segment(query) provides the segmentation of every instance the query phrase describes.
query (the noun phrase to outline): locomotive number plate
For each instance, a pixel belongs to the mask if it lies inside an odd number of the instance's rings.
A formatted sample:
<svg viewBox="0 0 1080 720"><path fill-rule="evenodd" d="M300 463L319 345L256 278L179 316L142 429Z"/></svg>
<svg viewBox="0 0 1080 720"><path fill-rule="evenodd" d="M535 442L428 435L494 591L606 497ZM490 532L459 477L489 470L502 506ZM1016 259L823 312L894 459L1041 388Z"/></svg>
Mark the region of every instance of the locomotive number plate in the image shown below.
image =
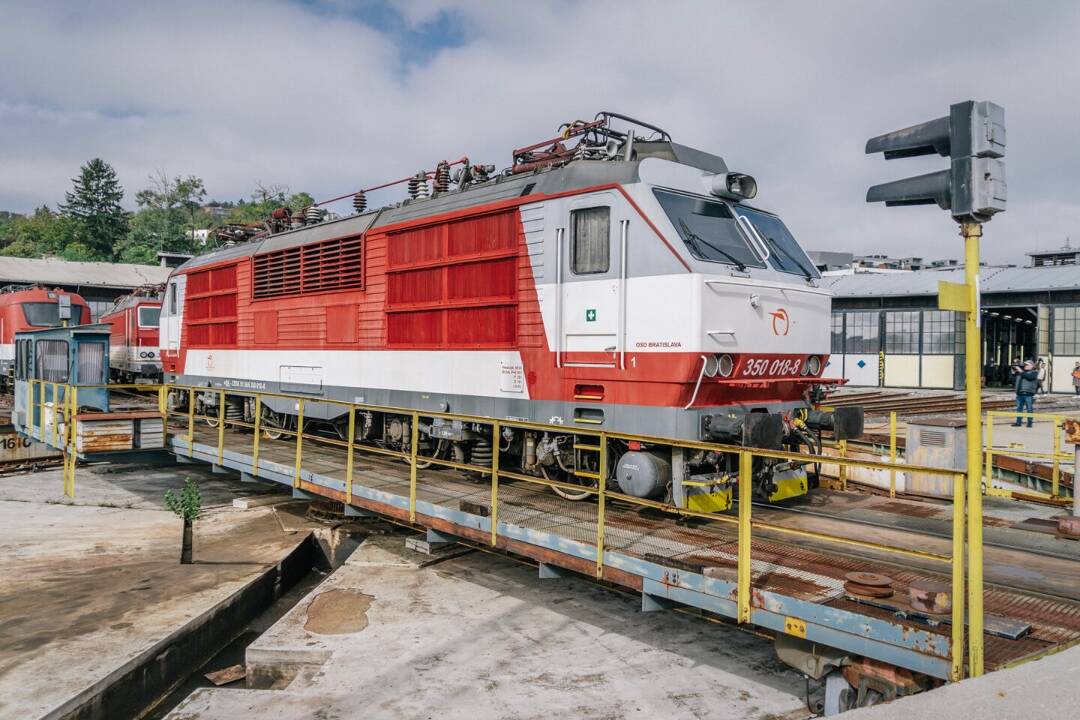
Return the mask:
<svg viewBox="0 0 1080 720"><path fill-rule="evenodd" d="M745 360L739 375L743 377L776 377L797 376L801 373L804 360L800 358L771 358L767 357L759 358L752 357Z"/></svg>

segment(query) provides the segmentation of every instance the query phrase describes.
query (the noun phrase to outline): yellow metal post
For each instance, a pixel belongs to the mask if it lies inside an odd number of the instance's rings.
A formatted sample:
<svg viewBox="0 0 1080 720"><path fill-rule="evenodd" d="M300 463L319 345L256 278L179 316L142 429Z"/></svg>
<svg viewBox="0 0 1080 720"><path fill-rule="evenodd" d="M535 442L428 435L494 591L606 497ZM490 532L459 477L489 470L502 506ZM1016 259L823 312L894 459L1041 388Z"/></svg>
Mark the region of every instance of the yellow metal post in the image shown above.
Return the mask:
<svg viewBox="0 0 1080 720"><path fill-rule="evenodd" d="M1052 487L1051 494L1052 498L1058 498L1059 494L1060 462L1059 454L1061 443L1061 418L1055 416L1054 421L1052 455Z"/></svg>
<svg viewBox="0 0 1080 720"><path fill-rule="evenodd" d="M72 409L72 396L69 392L66 397L65 413L66 417L63 450L64 472L63 476L64 494L74 500L74 458L75 454L74 441L74 413Z"/></svg>
<svg viewBox="0 0 1080 720"><path fill-rule="evenodd" d="M189 458L193 456L194 415L194 392L193 388L188 388L188 423L187 434L188 452Z"/></svg>
<svg viewBox="0 0 1080 720"><path fill-rule="evenodd" d="M607 448L607 437L605 433L601 433L598 439L599 448L598 493L597 523L596 574L597 579L603 578L605 533L606 480L608 459Z"/></svg>
<svg viewBox="0 0 1080 720"><path fill-rule="evenodd" d="M889 460L891 465L895 465L897 458L897 415L896 411L890 411L890 443ZM890 469L890 481L889 490L890 498L896 498L896 469L894 467Z"/></svg>
<svg viewBox="0 0 1080 720"><path fill-rule="evenodd" d="M964 650L964 572L965 568L964 557L965 535L964 530L965 508L965 476L959 473L952 477L954 486L953 501L951 569L952 579L952 615L951 626L952 638L950 650L951 658L950 680L957 681L963 678Z"/></svg>
<svg viewBox="0 0 1080 720"><path fill-rule="evenodd" d="M59 447L60 435L60 397L57 383L53 383L53 448Z"/></svg>
<svg viewBox="0 0 1080 720"><path fill-rule="evenodd" d="M70 492L69 496L74 500L75 494L75 481L77 461L77 423L76 416L78 412L78 386L72 386L71 403L71 418L69 424L70 428L69 435L70 438L68 455L70 456L69 473L69 481Z"/></svg>
<svg viewBox="0 0 1080 720"><path fill-rule="evenodd" d="M217 459L218 465L221 465L223 460L225 420L225 412L226 394L224 390L219 391L218 414L218 436Z"/></svg>
<svg viewBox="0 0 1080 720"><path fill-rule="evenodd" d="M261 394L257 393L255 397L254 414L254 434L252 464L252 476L258 477L259 454L261 434L261 413L262 403Z"/></svg>
<svg viewBox="0 0 1080 720"><path fill-rule="evenodd" d="M409 518L410 522L415 522L416 510L417 484L417 468L418 434L419 417L417 412L413 412L411 417L410 438L410 476L409 499Z"/></svg>
<svg viewBox="0 0 1080 720"><path fill-rule="evenodd" d="M982 437L981 384L981 332L979 314L978 275L980 266L979 249L982 226L978 223L962 223L961 232L965 241L965 278L968 301L966 315L965 364L967 442L967 503L968 577L969 669L971 678L981 676L984 670L983 573L982 463L981 459Z"/></svg>
<svg viewBox="0 0 1080 720"><path fill-rule="evenodd" d="M498 505L499 475L500 454L499 449L501 423L496 419L492 424L492 444L493 448L491 496L489 513L490 527L490 543L493 547L497 545Z"/></svg>
<svg viewBox="0 0 1080 720"><path fill-rule="evenodd" d="M347 451L346 474L345 482L346 486L346 504L351 504L352 498L352 493L354 466L355 410L351 405L348 411L349 415L348 422L348 440Z"/></svg>
<svg viewBox="0 0 1080 720"><path fill-rule="evenodd" d="M304 421L304 398L299 398L297 402L297 410L298 408L296 431L295 459L293 488L300 488L301 476L302 448Z"/></svg>
<svg viewBox="0 0 1080 720"><path fill-rule="evenodd" d="M751 572L751 521L752 489L751 485L752 471L752 456L749 451L741 450L739 455L738 500L738 538L737 561L737 606L739 623L749 623L751 619L750 594Z"/></svg>

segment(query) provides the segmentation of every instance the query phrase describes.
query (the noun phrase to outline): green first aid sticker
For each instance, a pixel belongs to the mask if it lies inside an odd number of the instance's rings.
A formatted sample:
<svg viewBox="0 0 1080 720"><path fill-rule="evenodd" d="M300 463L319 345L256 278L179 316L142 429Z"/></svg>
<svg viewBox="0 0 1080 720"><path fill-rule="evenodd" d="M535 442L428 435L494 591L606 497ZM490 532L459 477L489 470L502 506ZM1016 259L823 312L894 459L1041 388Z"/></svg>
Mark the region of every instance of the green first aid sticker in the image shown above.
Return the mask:
<svg viewBox="0 0 1080 720"><path fill-rule="evenodd" d="M595 322L597 318L597 313L595 309L587 309L586 312L585 318L587 322Z"/></svg>

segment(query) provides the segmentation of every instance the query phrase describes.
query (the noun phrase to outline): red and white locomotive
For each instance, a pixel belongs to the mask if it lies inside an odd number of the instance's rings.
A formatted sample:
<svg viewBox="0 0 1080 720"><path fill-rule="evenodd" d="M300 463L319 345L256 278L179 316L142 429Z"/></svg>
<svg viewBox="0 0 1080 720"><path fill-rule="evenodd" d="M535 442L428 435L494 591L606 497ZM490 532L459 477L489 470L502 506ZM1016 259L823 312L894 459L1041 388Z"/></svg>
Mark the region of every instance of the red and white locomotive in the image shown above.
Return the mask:
<svg viewBox="0 0 1080 720"><path fill-rule="evenodd" d="M112 307L98 321L110 325L110 377L121 382L131 382L137 379L156 381L163 375L159 350L159 328L161 303L160 296L160 285L135 289L131 294L118 298Z"/></svg>
<svg viewBox="0 0 1080 720"><path fill-rule="evenodd" d="M64 324L74 325L90 323L90 312L86 302L79 294L57 289L50 290L43 287L30 285L26 286L8 286L0 291L0 383L7 384L15 362L14 334L20 331L60 326Z"/></svg>
<svg viewBox="0 0 1080 720"><path fill-rule="evenodd" d="M319 396L383 406L535 421L567 428L565 432L508 430L496 439L480 425L437 419L422 420L418 438L423 451L483 464L497 447L504 467L584 484L597 459L574 447L575 428L817 451L819 439L811 430L826 427L847 435L861 433L861 414L810 411L831 381L820 378L830 347L830 293L818 286L818 272L777 215L744 204L757 193L753 177L729 171L722 158L675 143L659 128L612 113L600 113L594 121L568 123L557 138L515 151L513 167L499 174L463 159L407 179L409 200L367 211L364 190L352 196L356 214L327 222L317 206L295 216L282 209L252 241L193 259L174 272L166 287L160 325L165 378L184 384L309 395L304 419L347 432L342 407L314 402ZM660 444L611 441L611 483L637 497L671 498L673 474L716 496L731 482L734 455L707 451L674 455ZM810 485L805 464L759 461L754 466L756 494L774 500L805 493ZM357 439L402 450L410 443L409 416L364 411L356 418ZM266 398L264 424L295 427L295 401ZM238 419L251 415L255 404L239 397L226 415ZM215 412L216 394L199 395L200 411Z"/></svg>

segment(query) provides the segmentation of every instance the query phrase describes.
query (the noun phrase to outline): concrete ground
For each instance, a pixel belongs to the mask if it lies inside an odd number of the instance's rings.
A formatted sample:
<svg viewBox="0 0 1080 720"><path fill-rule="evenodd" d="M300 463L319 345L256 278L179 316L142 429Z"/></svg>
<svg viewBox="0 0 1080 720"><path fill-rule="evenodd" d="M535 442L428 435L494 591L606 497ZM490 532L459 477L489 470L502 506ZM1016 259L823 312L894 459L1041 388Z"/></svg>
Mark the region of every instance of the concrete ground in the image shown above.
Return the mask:
<svg viewBox="0 0 1080 720"><path fill-rule="evenodd" d="M577 577L541 580L535 568L502 557L476 552L419 568L416 555L403 551L401 536L367 539L348 561L246 650L249 677L276 684L284 689L207 688L196 691L167 717L171 720L222 720L245 717L279 720L307 718L518 718L806 718L803 677L777 661L770 641L742 631L673 612L642 614L639 596L616 593Z"/></svg>
<svg viewBox="0 0 1080 720"><path fill-rule="evenodd" d="M1080 703L1080 685L1076 682L1080 674L1080 647L1075 647L1057 654L1007 670L1000 671L878 706L851 711L841 716L853 720L911 720L915 718L938 718L942 720L989 720L999 718L1022 718L1026 720L1075 717Z"/></svg>
<svg viewBox="0 0 1080 720"><path fill-rule="evenodd" d="M0 649L0 718L38 718L78 697L187 622L215 606L278 561L308 534L302 531L283 532L278 510L266 505L250 510L233 510L232 498L267 491L187 465L79 468L74 503L62 497L61 470L0 477ZM195 565L179 565L181 522L163 507L162 496L166 488L179 488L188 474L200 483L205 511L195 527Z"/></svg>

